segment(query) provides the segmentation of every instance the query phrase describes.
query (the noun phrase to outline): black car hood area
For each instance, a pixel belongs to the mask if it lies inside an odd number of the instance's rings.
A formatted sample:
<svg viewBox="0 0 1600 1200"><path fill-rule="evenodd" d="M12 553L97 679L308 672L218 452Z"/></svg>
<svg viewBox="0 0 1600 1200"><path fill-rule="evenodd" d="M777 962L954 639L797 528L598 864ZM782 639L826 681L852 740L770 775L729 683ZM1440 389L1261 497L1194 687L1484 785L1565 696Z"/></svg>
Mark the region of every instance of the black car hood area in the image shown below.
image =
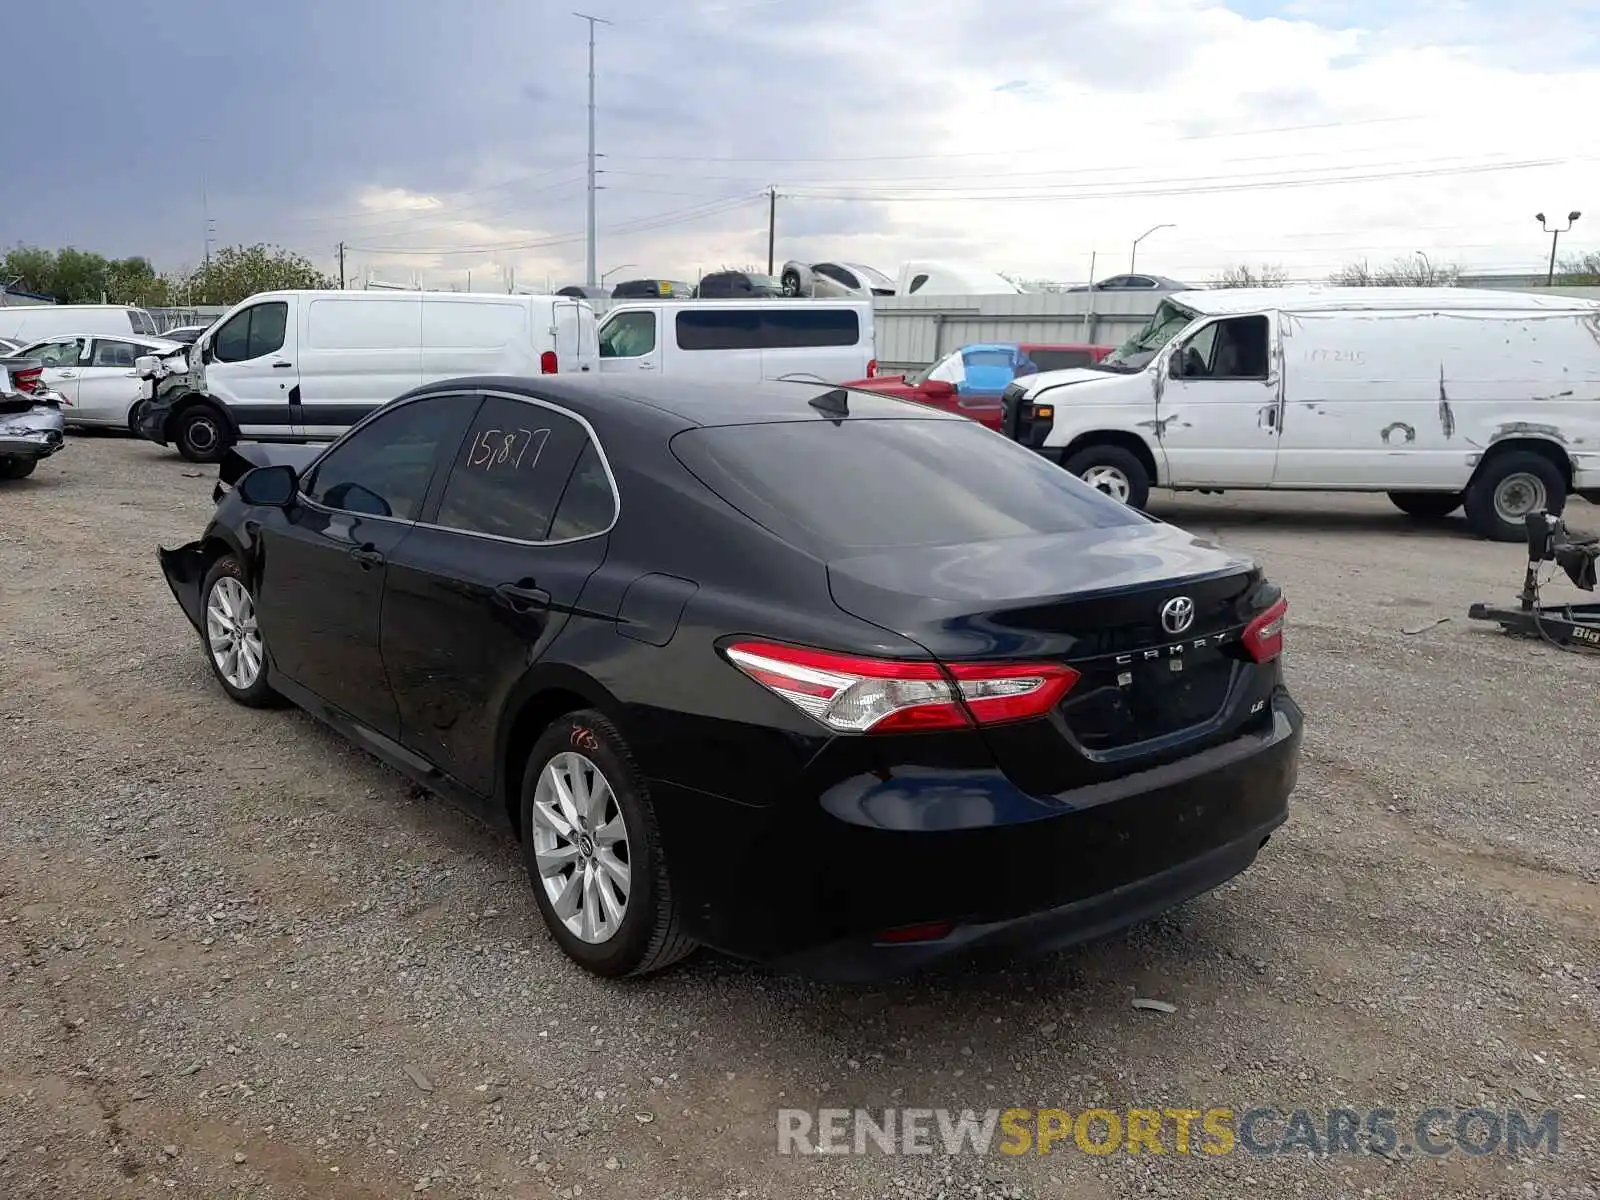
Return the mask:
<svg viewBox="0 0 1600 1200"><path fill-rule="evenodd" d="M973 544L905 548L832 560L827 567L833 600L846 612L907 636L940 657L1063 653L1084 634L1121 620L1114 611L1138 594L1208 581L1235 597L1245 592L1259 573L1254 563L1175 527L1153 523L1004 539Z"/></svg>
<svg viewBox="0 0 1600 1200"><path fill-rule="evenodd" d="M320 444L241 443L230 448L219 464L219 483L231 485L250 470L264 466L290 466L297 472L303 472L327 447Z"/></svg>

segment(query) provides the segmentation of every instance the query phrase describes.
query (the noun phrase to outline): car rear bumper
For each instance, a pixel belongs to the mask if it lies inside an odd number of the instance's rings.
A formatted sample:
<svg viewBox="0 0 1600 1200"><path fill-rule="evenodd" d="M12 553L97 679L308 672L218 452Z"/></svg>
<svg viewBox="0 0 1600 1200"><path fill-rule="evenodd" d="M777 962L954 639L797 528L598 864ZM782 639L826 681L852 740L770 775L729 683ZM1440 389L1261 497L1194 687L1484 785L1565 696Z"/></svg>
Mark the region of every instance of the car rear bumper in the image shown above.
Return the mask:
<svg viewBox="0 0 1600 1200"><path fill-rule="evenodd" d="M59 403L54 400L32 404L22 411L0 412L0 457L37 460L49 457L65 447L65 418Z"/></svg>
<svg viewBox="0 0 1600 1200"><path fill-rule="evenodd" d="M999 772L927 770L884 779L888 772L840 786L876 790L879 811L934 805L962 814L958 828L870 828L829 813L832 789L813 805L743 806L676 789L655 788L669 862L689 932L719 950L819 978L863 980L891 977L990 946L1028 954L1052 950L1126 927L1216 886L1249 867L1267 836L1287 819L1287 800L1296 782L1303 716L1287 692L1279 690L1260 729L1179 761L1120 780L1118 788L1040 798L1020 792ZM923 941L885 942L892 930L948 924ZM899 787L903 793L895 803L883 803L882 792Z"/></svg>

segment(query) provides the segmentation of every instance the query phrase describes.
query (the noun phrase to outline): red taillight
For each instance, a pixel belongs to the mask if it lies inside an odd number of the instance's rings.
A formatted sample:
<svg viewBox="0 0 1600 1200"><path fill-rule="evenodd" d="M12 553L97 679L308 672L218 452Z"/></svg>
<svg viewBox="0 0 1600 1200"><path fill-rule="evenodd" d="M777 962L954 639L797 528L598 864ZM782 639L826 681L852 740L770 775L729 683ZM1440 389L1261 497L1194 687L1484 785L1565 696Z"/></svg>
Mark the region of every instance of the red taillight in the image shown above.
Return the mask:
<svg viewBox="0 0 1600 1200"><path fill-rule="evenodd" d="M555 351L547 350L540 355L540 366L541 374L550 375L559 373L559 360Z"/></svg>
<svg viewBox="0 0 1600 1200"><path fill-rule="evenodd" d="M11 374L11 378L18 391L31 394L35 394L43 391L42 377L43 367L37 367L15 371Z"/></svg>
<svg viewBox="0 0 1600 1200"><path fill-rule="evenodd" d="M872 359L867 365L866 377L870 379L876 377L879 369L877 359Z"/></svg>
<svg viewBox="0 0 1600 1200"><path fill-rule="evenodd" d="M882 932L874 940L879 944L900 944L938 941L948 936L954 929L954 922L928 922L920 924L900 927Z"/></svg>
<svg viewBox="0 0 1600 1200"><path fill-rule="evenodd" d="M1074 684L1079 673L1061 664L941 664L874 659L760 642L742 642L726 648L727 658L744 673L829 728L842 733L878 733L954 729L1026 719L1047 713Z"/></svg>
<svg viewBox="0 0 1600 1200"><path fill-rule="evenodd" d="M1270 662L1282 654L1287 607L1287 600L1281 598L1251 621L1241 635L1241 643L1252 659L1259 663Z"/></svg>

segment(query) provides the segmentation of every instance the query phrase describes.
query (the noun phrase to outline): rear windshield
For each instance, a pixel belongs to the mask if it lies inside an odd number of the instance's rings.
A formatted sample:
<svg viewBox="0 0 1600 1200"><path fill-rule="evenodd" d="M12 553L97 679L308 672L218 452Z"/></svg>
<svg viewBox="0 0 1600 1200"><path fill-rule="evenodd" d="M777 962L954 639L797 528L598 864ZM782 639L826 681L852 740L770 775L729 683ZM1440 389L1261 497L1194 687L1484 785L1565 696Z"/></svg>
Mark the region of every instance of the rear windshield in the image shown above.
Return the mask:
<svg viewBox="0 0 1600 1200"><path fill-rule="evenodd" d="M693 429L673 438L673 452L700 479L727 502L790 543L829 558L904 547L960 544L1144 523L1142 516L1038 455L971 421L849 418L839 423L824 420Z"/></svg>

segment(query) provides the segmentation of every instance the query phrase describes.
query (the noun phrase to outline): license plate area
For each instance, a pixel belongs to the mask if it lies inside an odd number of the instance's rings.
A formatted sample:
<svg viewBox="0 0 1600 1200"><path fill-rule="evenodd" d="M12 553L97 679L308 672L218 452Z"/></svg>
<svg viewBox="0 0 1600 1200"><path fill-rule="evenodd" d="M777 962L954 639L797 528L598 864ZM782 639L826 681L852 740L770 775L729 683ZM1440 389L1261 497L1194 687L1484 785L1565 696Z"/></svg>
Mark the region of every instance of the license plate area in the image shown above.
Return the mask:
<svg viewBox="0 0 1600 1200"><path fill-rule="evenodd" d="M1125 663L1105 661L1087 668L1059 709L1072 733L1083 748L1091 753L1111 751L1208 724L1220 714L1231 689L1238 662L1219 648L1209 647Z"/></svg>

